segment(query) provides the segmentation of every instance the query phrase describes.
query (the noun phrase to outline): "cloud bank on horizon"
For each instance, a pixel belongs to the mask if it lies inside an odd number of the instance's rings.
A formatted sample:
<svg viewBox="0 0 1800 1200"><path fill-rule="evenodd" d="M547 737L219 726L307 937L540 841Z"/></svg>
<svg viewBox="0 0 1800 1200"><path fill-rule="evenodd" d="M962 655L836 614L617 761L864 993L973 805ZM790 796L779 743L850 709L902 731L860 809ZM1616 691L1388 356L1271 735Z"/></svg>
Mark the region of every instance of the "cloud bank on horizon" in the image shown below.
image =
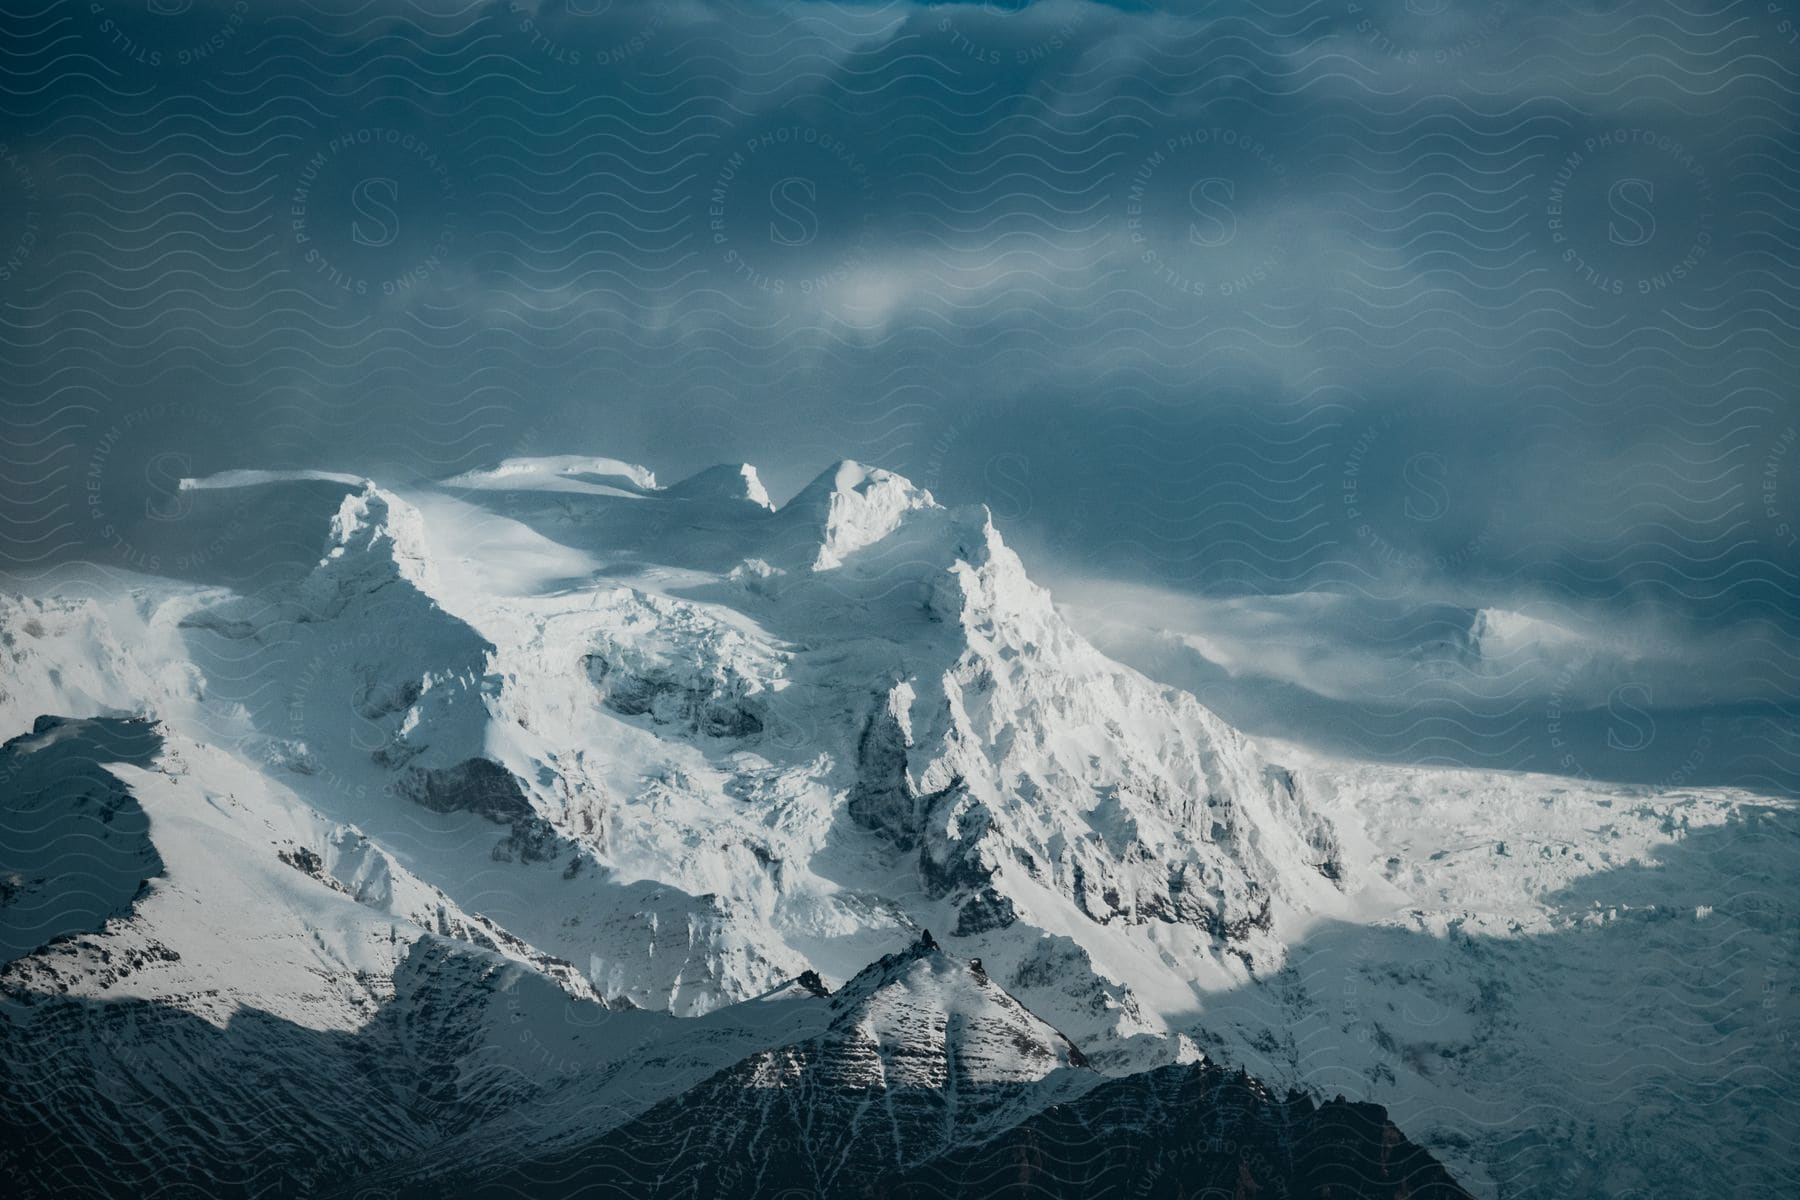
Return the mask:
<svg viewBox="0 0 1800 1200"><path fill-rule="evenodd" d="M1797 24L1782 7L1317 0L1269 4L937 4L441 0L431 3L124 1L13 7L0 146L0 365L8 381L4 568L19 582L84 563L94 578L153 567L144 548L184 514L178 479L251 466L443 477L511 455L580 452L640 460L672 479L717 461L755 461L778 499L844 455L894 468L952 501L984 501L1041 575L1127 582L1160 600L1107 613L1121 646L1182 641L1200 676L1146 654L1249 724L1309 721L1351 750L1553 768L1545 704L1562 696L1621 746L1649 711L1664 731L1717 720L1697 774L1790 789L1800 777L1792 698L1800 671L1800 351L1795 348ZM1551 628L1632 641L1566 682ZM1664 733L1670 754L1700 739Z"/></svg>

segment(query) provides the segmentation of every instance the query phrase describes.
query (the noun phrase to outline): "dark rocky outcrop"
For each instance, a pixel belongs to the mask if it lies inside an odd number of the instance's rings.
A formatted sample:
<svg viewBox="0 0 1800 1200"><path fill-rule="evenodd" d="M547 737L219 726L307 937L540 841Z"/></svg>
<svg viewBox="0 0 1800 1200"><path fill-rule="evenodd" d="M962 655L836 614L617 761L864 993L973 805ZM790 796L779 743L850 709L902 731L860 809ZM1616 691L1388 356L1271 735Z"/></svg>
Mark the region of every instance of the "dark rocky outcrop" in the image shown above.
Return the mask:
<svg viewBox="0 0 1800 1200"><path fill-rule="evenodd" d="M712 674L702 671L682 672L643 666L633 668L611 661L602 654L592 653L583 657L583 666L606 708L622 716L647 718L655 725L670 726L716 738L748 738L763 731L764 721L757 704L749 698L749 682L731 671Z"/></svg>
<svg viewBox="0 0 1800 1200"><path fill-rule="evenodd" d="M400 785L401 794L433 812L474 812L493 822L509 826L511 832L494 846L493 857L498 861L546 862L558 859L567 845L547 820L537 815L516 778L501 765L484 758L469 758L449 768L409 768Z"/></svg>

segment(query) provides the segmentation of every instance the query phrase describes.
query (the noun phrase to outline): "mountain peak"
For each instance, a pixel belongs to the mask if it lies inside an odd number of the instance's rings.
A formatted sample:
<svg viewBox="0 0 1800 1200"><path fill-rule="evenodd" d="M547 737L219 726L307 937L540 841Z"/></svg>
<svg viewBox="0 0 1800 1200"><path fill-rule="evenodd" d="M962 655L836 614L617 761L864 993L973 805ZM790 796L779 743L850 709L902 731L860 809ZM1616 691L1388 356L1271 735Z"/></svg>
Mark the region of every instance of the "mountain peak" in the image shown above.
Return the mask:
<svg viewBox="0 0 1800 1200"><path fill-rule="evenodd" d="M843 458L819 473L784 506L784 511L815 505L834 496L867 496L884 490L914 498L918 507L937 507L936 502L929 491L914 484L904 476L886 469Z"/></svg>
<svg viewBox="0 0 1800 1200"><path fill-rule="evenodd" d="M831 1002L838 1013L822 1043L832 1048L825 1056L848 1074L915 1084L951 1071L976 1082L1037 1079L1059 1068L1087 1066L1087 1057L1070 1041L988 976L978 963L948 954L927 930L908 946L869 965L836 993Z"/></svg>
<svg viewBox="0 0 1800 1200"><path fill-rule="evenodd" d="M862 491L872 482L878 482L888 479L896 479L910 486L910 482L893 473L846 458L835 463L818 477L819 482L829 479L831 489L838 492Z"/></svg>
<svg viewBox="0 0 1800 1200"><path fill-rule="evenodd" d="M907 946L883 956L863 968L838 991L837 996L841 998L870 993L891 981L913 964L934 956L947 957L929 930L921 930L919 936Z"/></svg>
<svg viewBox="0 0 1800 1200"><path fill-rule="evenodd" d="M416 508L372 482L367 482L345 494L329 525L328 544L321 566L345 559L356 551L372 551L400 577L424 590L431 580L430 555L423 520Z"/></svg>
<svg viewBox="0 0 1800 1200"><path fill-rule="evenodd" d="M899 474L845 459L820 474L779 511L791 521L800 522L818 543L810 565L817 572L841 567L850 555L889 536L913 511L941 508L930 493Z"/></svg>

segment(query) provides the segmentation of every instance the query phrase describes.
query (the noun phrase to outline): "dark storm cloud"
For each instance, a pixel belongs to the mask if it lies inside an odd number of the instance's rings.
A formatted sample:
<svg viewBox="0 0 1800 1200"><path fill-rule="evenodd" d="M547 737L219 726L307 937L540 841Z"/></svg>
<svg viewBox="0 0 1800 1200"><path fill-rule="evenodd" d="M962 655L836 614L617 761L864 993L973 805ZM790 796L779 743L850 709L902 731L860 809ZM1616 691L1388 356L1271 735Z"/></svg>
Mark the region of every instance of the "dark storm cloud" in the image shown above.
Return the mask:
<svg viewBox="0 0 1800 1200"><path fill-rule="evenodd" d="M24 577L66 558L137 569L217 540L182 527L170 480L238 465L311 466L438 476L505 454L587 449L647 461L667 479L723 458L756 460L779 493L845 454L899 468L954 501L985 501L1035 562L1207 597L1327 590L1372 605L1547 606L1588 620L1653 612L1672 659L1742 621L1785 638L1797 622L1794 250L1793 26L1761 3L1710 13L1652 6L1439 3L907 5L520 2L365 5L169 3L58 4L9 18L0 241L9 407L9 563Z"/></svg>

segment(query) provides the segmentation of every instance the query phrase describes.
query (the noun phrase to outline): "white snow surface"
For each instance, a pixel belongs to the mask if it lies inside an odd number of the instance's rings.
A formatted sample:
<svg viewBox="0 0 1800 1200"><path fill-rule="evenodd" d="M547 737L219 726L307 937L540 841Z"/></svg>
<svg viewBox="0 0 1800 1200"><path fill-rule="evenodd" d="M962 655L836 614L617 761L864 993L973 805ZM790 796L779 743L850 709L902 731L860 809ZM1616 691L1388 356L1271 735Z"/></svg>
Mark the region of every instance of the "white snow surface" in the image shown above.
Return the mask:
<svg viewBox="0 0 1800 1200"><path fill-rule="evenodd" d="M293 470L269 470L239 469L220 472L210 476L184 478L179 481L179 489L189 491L219 489L231 489L287 482L321 482L360 486L368 482L364 477L343 473L309 469Z"/></svg>
<svg viewBox="0 0 1800 1200"><path fill-rule="evenodd" d="M114 768L143 808L165 869L127 915L82 938L77 956L30 960L71 992L158 998L220 1023L246 1005L313 1028L355 1028L378 1008L411 944L428 937L545 977L573 999L691 1016L736 1011L812 969L835 989L927 927L956 958L920 958L854 1010L875 1047L919 1005L977 1031L1019 1025L998 995L1021 1003L1034 1053L967 1060L996 1080L1067 1066L1066 1038L1103 1071L1210 1054L1286 1081L1378 1100L1479 1189L1506 1177L1521 1127L1575 1157L1579 1121L1599 1113L1599 1170L1626 1187L1645 1144L1630 1088L1575 1084L1583 1099L1545 1116L1529 1082L1632 1053L1628 1028L1567 1030L1568 1013L1602 1014L1598 978L1551 968L1599 955L1644 1022L1659 1020L1656 968L1598 929L1644 919L1641 880L1705 830L1732 837L1788 809L1733 792L1650 794L1560 779L1355 766L1278 748L1281 765L1190 697L1107 659L1069 627L980 508L947 509L899 475L846 461L775 510L750 467L724 466L663 489L648 470L609 458L514 459L433 485L397 489L327 472L228 472L190 486L249 505L318 504L319 482L342 484L313 566L257 592L143 580L109 599L0 597L1 737L27 735L38 715L152 717L166 740L157 765ZM1695 1063L1656 1062L1652 1093L1776 1051L1771 1022L1724 1021ZM86 962L120 940L180 951L121 979ZM1698 873L1685 882L1686 926L1716 939L1726 913L1696 922L1695 907L1725 902ZM1530 992L1491 968L1511 955L1548 991ZM874 1059L928 1072L933 1058Z"/></svg>
<svg viewBox="0 0 1800 1200"><path fill-rule="evenodd" d="M654 474L645 468L612 458L564 455L505 459L494 467L459 474L444 481L444 487L456 489L502 489L525 488L586 494L620 494L620 483L630 490L653 491L657 488Z"/></svg>

